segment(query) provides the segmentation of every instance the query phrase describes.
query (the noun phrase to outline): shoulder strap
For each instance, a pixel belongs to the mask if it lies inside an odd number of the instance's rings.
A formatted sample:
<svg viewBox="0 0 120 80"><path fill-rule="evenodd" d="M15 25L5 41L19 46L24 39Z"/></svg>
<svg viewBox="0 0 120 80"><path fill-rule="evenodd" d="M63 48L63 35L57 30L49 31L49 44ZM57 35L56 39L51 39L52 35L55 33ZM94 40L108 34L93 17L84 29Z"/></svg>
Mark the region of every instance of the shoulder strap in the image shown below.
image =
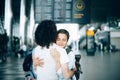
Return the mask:
<svg viewBox="0 0 120 80"><path fill-rule="evenodd" d="M68 54L72 51L70 48L66 48L67 55Z"/></svg>

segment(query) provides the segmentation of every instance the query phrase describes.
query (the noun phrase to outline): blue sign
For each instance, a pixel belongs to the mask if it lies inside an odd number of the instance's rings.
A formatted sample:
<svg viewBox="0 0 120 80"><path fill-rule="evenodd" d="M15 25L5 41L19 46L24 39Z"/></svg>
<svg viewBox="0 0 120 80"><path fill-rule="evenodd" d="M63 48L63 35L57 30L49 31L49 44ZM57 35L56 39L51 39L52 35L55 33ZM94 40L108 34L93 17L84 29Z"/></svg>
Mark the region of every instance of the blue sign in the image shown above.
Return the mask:
<svg viewBox="0 0 120 80"><path fill-rule="evenodd" d="M72 22L82 24L86 24L90 23L90 0L73 0L73 9L72 18Z"/></svg>

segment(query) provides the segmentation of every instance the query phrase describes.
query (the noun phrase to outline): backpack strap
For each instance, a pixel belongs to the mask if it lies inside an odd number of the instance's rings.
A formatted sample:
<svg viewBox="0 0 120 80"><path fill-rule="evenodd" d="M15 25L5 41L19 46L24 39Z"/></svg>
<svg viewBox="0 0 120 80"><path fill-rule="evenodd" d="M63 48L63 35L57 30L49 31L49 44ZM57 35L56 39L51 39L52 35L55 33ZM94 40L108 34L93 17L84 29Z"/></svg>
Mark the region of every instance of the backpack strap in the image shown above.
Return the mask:
<svg viewBox="0 0 120 80"><path fill-rule="evenodd" d="M72 51L70 48L66 48L67 55L68 54Z"/></svg>

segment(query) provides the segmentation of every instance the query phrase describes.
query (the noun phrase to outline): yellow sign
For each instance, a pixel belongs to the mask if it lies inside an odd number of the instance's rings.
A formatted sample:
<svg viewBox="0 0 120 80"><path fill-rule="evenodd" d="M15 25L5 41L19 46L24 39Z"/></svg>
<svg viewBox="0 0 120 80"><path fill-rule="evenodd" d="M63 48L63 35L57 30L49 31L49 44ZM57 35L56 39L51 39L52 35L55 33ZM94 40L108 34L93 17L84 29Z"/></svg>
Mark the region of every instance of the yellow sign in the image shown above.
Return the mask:
<svg viewBox="0 0 120 80"><path fill-rule="evenodd" d="M87 30L86 34L88 35L86 36L94 36L94 31L92 30Z"/></svg>
<svg viewBox="0 0 120 80"><path fill-rule="evenodd" d="M85 14L74 14L74 18L82 18L84 15Z"/></svg>

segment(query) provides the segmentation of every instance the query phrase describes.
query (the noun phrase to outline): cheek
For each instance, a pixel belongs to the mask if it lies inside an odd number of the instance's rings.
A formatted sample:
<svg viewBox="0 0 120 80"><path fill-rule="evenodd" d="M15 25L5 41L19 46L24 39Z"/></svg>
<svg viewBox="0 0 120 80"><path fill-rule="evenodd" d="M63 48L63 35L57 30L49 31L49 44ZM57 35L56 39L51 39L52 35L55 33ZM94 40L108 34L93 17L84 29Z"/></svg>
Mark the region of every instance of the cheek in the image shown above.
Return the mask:
<svg viewBox="0 0 120 80"><path fill-rule="evenodd" d="M56 44L59 45L62 43L60 41L56 41Z"/></svg>
<svg viewBox="0 0 120 80"><path fill-rule="evenodd" d="M67 44L67 42L65 42L64 45L65 47Z"/></svg>
<svg viewBox="0 0 120 80"><path fill-rule="evenodd" d="M62 44L64 47L66 46L67 42L65 41L63 41Z"/></svg>
<svg viewBox="0 0 120 80"><path fill-rule="evenodd" d="M67 42L65 42L65 45L67 45Z"/></svg>

